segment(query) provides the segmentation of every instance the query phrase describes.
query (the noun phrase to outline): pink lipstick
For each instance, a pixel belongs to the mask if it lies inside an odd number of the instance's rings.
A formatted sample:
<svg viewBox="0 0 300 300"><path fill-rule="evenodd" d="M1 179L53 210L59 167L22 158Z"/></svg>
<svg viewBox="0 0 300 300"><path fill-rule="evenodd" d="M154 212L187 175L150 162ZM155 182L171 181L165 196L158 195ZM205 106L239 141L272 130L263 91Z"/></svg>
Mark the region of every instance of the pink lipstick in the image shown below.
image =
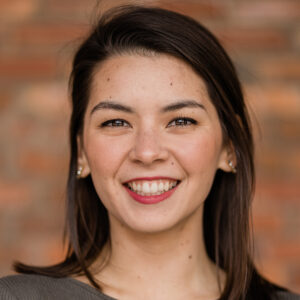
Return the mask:
<svg viewBox="0 0 300 300"><path fill-rule="evenodd" d="M155 204L163 201L170 197L175 191L178 186L178 183L175 187L159 195L151 195L147 196L145 195L141 195L132 190L126 185L124 185L125 188L129 195L136 201L142 204ZM158 177L154 178L157 179L157 178ZM160 179L162 178L161 176Z"/></svg>
<svg viewBox="0 0 300 300"><path fill-rule="evenodd" d="M131 190L126 186L125 187L130 196L136 201L143 204L155 204L160 202L163 201L171 196L175 191L177 187L176 185L173 189L172 189L159 195L144 196L140 195L135 192Z"/></svg>

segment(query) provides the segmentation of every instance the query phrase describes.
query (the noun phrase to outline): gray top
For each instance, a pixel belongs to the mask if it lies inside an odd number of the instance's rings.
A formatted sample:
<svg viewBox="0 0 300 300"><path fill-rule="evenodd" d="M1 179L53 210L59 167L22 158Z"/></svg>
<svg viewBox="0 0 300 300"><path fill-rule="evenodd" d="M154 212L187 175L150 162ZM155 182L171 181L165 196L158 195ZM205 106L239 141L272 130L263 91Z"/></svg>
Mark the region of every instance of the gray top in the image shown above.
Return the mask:
<svg viewBox="0 0 300 300"><path fill-rule="evenodd" d="M81 299L92 300L117 300L104 294L92 287L86 284L72 278L55 278L37 275L15 275L9 276L0 279L0 300L15 300L19 299L26 300L48 300L52 299L59 300L77 300ZM278 300L300 300L300 295L293 294L288 292L278 292Z"/></svg>
<svg viewBox="0 0 300 300"><path fill-rule="evenodd" d="M37 275L12 275L0 279L0 300L15 300L19 299L26 300L48 300L52 299L59 300L77 300L81 299L92 300L117 300L102 293L93 287L89 285L69 277L63 278L55 278Z"/></svg>

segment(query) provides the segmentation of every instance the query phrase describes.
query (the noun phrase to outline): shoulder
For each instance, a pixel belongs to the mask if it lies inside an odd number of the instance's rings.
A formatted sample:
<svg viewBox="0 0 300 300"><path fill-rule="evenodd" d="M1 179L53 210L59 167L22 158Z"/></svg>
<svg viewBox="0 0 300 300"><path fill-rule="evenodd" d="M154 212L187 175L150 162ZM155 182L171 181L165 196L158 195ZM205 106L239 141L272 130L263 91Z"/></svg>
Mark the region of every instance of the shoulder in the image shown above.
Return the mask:
<svg viewBox="0 0 300 300"><path fill-rule="evenodd" d="M56 278L38 275L29 275L15 275L4 277L0 279L0 300L15 300L19 299L30 300L51 299L62 300L66 300L70 299L74 300L78 299L101 300L111 299L113 298L108 298L100 292L93 288L70 278Z"/></svg>
<svg viewBox="0 0 300 300"><path fill-rule="evenodd" d="M15 275L11 276L4 277L0 279L0 300L24 299L28 300L47 299L53 299L54 297L57 299L72 299L67 297L72 296L72 292L74 289L74 287L70 286L70 282L65 278L54 278L45 276L37 275Z"/></svg>
<svg viewBox="0 0 300 300"><path fill-rule="evenodd" d="M277 298L275 299L278 300L300 300L300 295L298 294L293 293L288 291L280 291L276 293Z"/></svg>

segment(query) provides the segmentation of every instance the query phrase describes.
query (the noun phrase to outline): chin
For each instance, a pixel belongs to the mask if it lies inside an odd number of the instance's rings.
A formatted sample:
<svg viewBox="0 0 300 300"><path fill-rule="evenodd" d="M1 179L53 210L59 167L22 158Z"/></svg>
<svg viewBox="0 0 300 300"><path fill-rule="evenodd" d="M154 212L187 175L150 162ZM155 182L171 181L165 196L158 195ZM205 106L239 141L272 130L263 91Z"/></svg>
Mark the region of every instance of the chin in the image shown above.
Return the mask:
<svg viewBox="0 0 300 300"><path fill-rule="evenodd" d="M142 222L131 224L130 229L136 232L147 234L157 234L170 231L175 228L180 222L175 222L170 220L169 222L165 220L149 220L146 222Z"/></svg>
<svg viewBox="0 0 300 300"><path fill-rule="evenodd" d="M149 234L156 234L170 231L182 228L182 225L190 221L194 222L199 222L197 216L201 216L199 217L202 218L202 210L198 208L187 210L184 214L184 209L178 206L177 209L174 206L173 209L169 207L164 209L159 209L156 207L148 207L148 209L143 211L136 211L131 213L127 215L119 216L117 222L122 224L122 227L130 230L135 232Z"/></svg>

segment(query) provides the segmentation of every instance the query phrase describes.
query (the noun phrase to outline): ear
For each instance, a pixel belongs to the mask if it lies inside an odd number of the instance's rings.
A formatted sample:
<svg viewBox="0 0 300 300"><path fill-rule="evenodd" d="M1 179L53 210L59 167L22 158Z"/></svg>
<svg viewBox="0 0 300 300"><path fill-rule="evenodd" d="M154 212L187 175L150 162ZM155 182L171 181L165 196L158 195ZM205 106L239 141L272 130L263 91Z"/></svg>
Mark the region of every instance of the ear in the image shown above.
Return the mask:
<svg viewBox="0 0 300 300"><path fill-rule="evenodd" d="M81 174L77 176L81 177L79 178L84 178L88 176L90 173L90 169L88 161L84 150L82 137L78 136L77 139L78 157L77 161L78 169L81 168Z"/></svg>
<svg viewBox="0 0 300 300"><path fill-rule="evenodd" d="M235 151L233 145L231 141L230 142L223 146L222 152L221 152L219 161L218 168L226 172L231 172L235 173L236 172L235 167L236 169L236 161L237 163Z"/></svg>

